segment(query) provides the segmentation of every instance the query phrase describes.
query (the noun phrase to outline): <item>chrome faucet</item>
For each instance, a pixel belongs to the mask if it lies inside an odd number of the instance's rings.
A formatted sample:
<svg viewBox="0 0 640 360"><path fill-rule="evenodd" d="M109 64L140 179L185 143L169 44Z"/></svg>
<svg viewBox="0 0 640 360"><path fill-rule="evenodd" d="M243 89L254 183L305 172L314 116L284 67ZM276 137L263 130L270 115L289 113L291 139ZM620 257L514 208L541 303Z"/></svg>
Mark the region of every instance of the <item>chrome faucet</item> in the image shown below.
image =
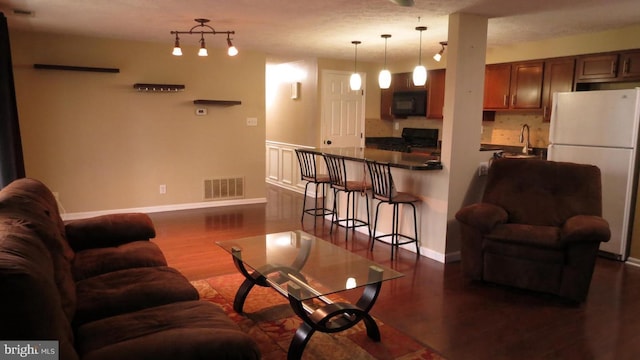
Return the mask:
<svg viewBox="0 0 640 360"><path fill-rule="evenodd" d="M520 143L524 143L524 146L522 150L522 153L527 154L531 151L530 144L530 130L529 125L525 123L522 127L519 139ZM524 132L526 128L527 135L526 133L526 139L524 136Z"/></svg>

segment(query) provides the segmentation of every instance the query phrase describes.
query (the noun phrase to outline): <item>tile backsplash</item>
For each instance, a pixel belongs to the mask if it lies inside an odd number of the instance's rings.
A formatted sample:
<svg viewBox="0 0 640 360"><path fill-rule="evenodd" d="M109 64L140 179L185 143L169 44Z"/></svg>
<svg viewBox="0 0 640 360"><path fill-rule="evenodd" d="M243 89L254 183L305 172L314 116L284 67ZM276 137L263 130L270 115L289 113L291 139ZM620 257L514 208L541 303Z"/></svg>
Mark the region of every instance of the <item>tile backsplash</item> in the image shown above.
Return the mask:
<svg viewBox="0 0 640 360"><path fill-rule="evenodd" d="M495 116L495 121L491 122L483 122L483 131L481 135L481 143L486 144L521 146L522 144L519 140L522 127L526 123L530 129L530 147L546 148L548 146L549 132L549 122L543 122L542 114L501 112L497 112Z"/></svg>
<svg viewBox="0 0 640 360"><path fill-rule="evenodd" d="M522 146L519 140L521 129L524 124L528 124L530 128L530 147L545 148L548 146L549 129L549 122L542 122L542 114L538 113L525 113L497 112L495 116L495 121L487 122L482 123L481 143L486 144L506 145L515 146ZM366 137L397 137L401 136L402 128L406 127L423 128L435 128L440 130L440 136L442 136L442 120L433 120L416 117L412 117L407 119L397 120L399 127L395 129L395 122L376 119L366 119Z"/></svg>

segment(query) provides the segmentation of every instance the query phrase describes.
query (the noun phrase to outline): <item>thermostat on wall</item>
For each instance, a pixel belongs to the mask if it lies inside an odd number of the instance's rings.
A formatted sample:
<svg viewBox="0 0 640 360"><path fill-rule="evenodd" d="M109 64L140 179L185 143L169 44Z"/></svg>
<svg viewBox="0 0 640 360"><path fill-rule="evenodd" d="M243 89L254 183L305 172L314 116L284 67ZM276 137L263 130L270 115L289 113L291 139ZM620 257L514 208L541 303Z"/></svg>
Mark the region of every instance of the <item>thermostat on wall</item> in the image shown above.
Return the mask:
<svg viewBox="0 0 640 360"><path fill-rule="evenodd" d="M205 108L200 108L196 109L196 115L201 116L206 115L207 113L207 109Z"/></svg>

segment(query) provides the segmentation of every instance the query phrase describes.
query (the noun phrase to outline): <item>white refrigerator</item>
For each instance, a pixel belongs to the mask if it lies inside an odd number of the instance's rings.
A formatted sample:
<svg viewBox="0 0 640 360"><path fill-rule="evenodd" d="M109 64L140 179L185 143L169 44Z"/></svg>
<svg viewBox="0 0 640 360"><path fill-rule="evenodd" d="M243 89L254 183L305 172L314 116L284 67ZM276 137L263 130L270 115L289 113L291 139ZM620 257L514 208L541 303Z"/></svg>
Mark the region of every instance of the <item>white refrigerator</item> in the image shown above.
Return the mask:
<svg viewBox="0 0 640 360"><path fill-rule="evenodd" d="M602 183L603 217L609 222L611 230L611 238L609 242L601 244L600 250L622 261L627 259L636 194L638 135L640 119L640 88L634 89L591 91L558 93L554 94L549 136L548 160L563 161L596 165L600 168L602 175Z"/></svg>

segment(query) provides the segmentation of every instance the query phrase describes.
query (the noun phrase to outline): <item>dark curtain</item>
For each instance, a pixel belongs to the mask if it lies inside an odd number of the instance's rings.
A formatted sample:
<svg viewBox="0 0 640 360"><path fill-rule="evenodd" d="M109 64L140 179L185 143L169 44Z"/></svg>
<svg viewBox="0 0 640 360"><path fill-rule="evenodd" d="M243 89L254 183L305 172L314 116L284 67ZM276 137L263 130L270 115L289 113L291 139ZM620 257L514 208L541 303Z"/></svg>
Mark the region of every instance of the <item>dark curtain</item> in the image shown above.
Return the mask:
<svg viewBox="0 0 640 360"><path fill-rule="evenodd" d="M25 177L25 173L21 141L13 75L9 36L7 20L3 13L0 12L0 188L3 188L15 179Z"/></svg>

